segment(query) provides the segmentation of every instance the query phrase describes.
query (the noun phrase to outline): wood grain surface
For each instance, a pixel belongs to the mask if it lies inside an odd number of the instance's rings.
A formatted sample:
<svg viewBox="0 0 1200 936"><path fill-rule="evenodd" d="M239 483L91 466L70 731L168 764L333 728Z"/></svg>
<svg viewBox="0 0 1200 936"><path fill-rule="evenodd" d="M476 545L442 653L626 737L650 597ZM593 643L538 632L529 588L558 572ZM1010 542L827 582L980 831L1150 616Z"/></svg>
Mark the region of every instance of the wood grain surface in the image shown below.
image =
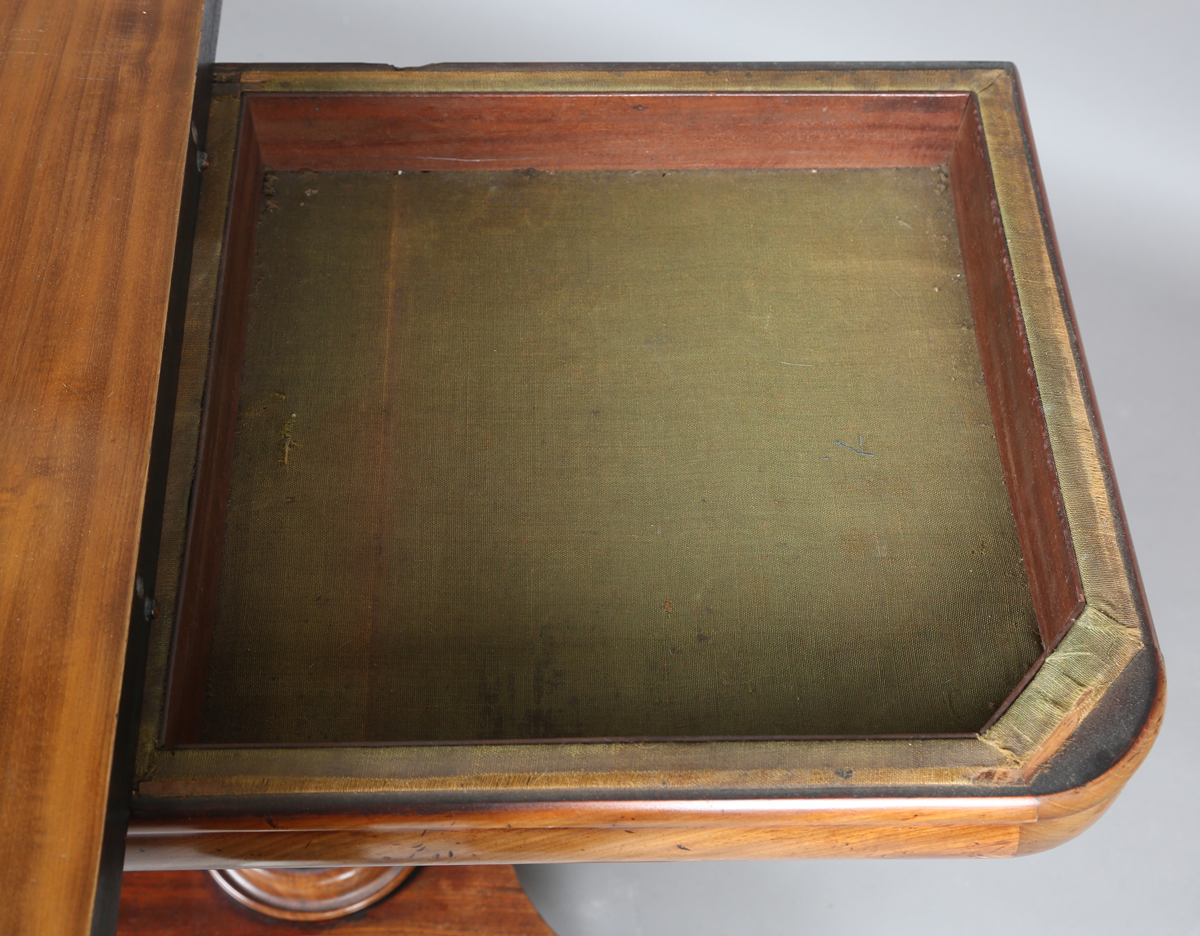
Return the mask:
<svg viewBox="0 0 1200 936"><path fill-rule="evenodd" d="M736 799L649 800L505 803L396 807L385 810L350 812L263 812L256 810L212 814L196 811L187 815L143 813L130 824L130 838L168 834L218 832L308 832L347 830L417 834L433 830L450 831L498 829L590 828L609 829L705 829L774 826L951 826L966 823L1022 823L1037 819L1037 798L1027 795L983 797L846 798L835 797Z"/></svg>
<svg viewBox="0 0 1200 936"><path fill-rule="evenodd" d="M523 891L511 865L490 866L425 868L418 871L391 897L350 918L324 923L291 923L267 918L240 906L221 892L206 871L127 872L121 897L120 936L287 936L291 934L335 934L341 936L427 936L434 933L444 936L554 936Z"/></svg>
<svg viewBox="0 0 1200 936"><path fill-rule="evenodd" d="M166 836L130 842L129 870L253 867L304 867L319 864L494 864L506 856L520 864L590 862L711 860L763 860L813 858L958 858L1011 857L1017 853L1021 827L1017 824L971 824L950 826L757 827L705 829L563 829L434 831L406 836L355 831L310 833L251 833Z"/></svg>
<svg viewBox="0 0 1200 936"><path fill-rule="evenodd" d="M940 165L949 156L967 99L965 93L917 94L715 94L335 95L331 96L249 95L264 163L277 170L443 170L451 168L523 169L625 169L897 167Z"/></svg>
<svg viewBox="0 0 1200 936"><path fill-rule="evenodd" d="M1070 536L1005 237L999 213L978 104L973 98L968 105L949 164L966 280L977 325L976 333L993 413L994 425L1045 651L1053 650L1085 605L1083 588ZM1015 689L1010 701L1032 676L1034 671Z"/></svg>
<svg viewBox="0 0 1200 936"><path fill-rule="evenodd" d="M201 0L91 0L10 0L0 6L0 143L5 154L0 180L0 632L0 789L0 871L7 893L0 907L0 933L86 933L92 912L129 616L203 10Z"/></svg>

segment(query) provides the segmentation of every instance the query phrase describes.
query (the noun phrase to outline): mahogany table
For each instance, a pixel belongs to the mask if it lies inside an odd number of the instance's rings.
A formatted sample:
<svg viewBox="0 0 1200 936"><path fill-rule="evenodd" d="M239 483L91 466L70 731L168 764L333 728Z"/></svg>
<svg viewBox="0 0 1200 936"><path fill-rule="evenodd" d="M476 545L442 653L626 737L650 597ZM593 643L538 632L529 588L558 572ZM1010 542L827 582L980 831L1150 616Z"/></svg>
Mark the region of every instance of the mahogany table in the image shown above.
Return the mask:
<svg viewBox="0 0 1200 936"><path fill-rule="evenodd" d="M1147 753L1163 716L1163 674L1070 307L1015 71L1010 65L303 68L210 67L217 12L193 2L10 3L0 18L0 128L8 155L0 192L5 372L0 387L0 633L11 664L0 679L6 933L112 931L124 871L123 932L189 932L177 910L203 903L229 932L288 931L220 897L205 870L432 865L330 930L402 933L435 908L443 931L545 932L505 865L516 862L844 856L1014 856L1054 847L1097 820Z"/></svg>

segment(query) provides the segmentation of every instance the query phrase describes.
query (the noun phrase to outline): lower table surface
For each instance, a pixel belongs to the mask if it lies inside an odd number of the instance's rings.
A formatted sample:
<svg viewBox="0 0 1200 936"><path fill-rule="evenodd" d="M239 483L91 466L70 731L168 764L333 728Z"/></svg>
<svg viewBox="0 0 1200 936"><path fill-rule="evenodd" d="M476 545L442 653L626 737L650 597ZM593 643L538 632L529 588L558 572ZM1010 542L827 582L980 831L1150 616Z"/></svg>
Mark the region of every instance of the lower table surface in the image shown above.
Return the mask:
<svg viewBox="0 0 1200 936"><path fill-rule="evenodd" d="M523 891L512 866L504 865L428 867L418 870L394 894L375 905L343 919L318 923L296 923L272 919L240 906L221 891L206 871L129 872L124 875L120 905L119 936L274 936L329 933L344 936L408 936L435 934L442 936L554 936Z"/></svg>

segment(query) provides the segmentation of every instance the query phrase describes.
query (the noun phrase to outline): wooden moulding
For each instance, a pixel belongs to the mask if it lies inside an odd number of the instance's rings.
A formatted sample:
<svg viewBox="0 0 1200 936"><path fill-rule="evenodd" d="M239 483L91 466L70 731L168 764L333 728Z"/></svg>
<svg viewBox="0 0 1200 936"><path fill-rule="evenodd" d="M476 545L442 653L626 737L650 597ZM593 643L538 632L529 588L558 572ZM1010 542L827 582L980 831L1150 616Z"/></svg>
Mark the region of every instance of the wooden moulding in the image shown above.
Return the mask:
<svg viewBox="0 0 1200 936"><path fill-rule="evenodd" d="M147 686L171 673L163 723L144 730L127 869L651 859L1024 854L1062 842L1098 818L1148 751L1161 720L1164 694L1160 663L1136 579L1053 245L1012 66L923 69L600 70L498 71L226 72L224 94L241 93L242 115L213 335L209 398L197 454L197 478L181 579L172 659L153 660ZM973 738L857 739L679 745L538 745L441 748L195 749L204 694L258 205L263 169L472 169L486 155L488 169L584 169L947 166L988 396L1044 650L1043 656L992 721Z"/></svg>
<svg viewBox="0 0 1200 936"><path fill-rule="evenodd" d="M169 809L146 812L130 826L126 870L347 865L545 863L549 862L872 857L1010 857L1046 851L1078 835L1102 816L1148 753L1161 725L1166 687L1160 682L1148 719L1123 757L1099 778L1062 793L996 796L838 798L729 800L601 801L479 804L454 808L420 807L319 812L276 812L248 797L242 812L184 813Z"/></svg>

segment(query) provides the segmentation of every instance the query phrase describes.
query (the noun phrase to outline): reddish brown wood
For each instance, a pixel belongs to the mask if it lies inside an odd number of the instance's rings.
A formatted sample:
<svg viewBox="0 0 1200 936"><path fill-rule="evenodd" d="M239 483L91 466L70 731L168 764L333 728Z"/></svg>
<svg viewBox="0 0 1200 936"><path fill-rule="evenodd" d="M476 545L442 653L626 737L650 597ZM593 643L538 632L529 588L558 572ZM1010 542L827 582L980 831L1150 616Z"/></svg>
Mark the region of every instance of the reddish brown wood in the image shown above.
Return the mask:
<svg viewBox="0 0 1200 936"><path fill-rule="evenodd" d="M932 166L947 161L969 95L961 93L893 94L609 94L521 94L247 95L266 166L283 170L612 169L770 168Z"/></svg>
<svg viewBox="0 0 1200 936"><path fill-rule="evenodd" d="M869 825L755 826L676 829L567 828L551 827L536 829L432 830L425 835L355 831L191 834L142 837L131 845L126 866L128 870L189 869L219 867L303 867L312 865L421 863L443 865L493 864L506 860L524 864L572 862L714 860L760 860L814 858L1008 857L1016 853L1021 823L978 823L964 810L964 823L953 825Z"/></svg>
<svg viewBox="0 0 1200 936"><path fill-rule="evenodd" d="M967 108L949 165L964 267L996 435L1043 643L1047 651L1055 646L1085 605L1082 584L1071 541L1001 220L977 104L973 97Z"/></svg>
<svg viewBox="0 0 1200 936"><path fill-rule="evenodd" d="M212 878L229 897L252 910L276 919L311 922L339 919L361 911L381 901L403 884L415 869L411 866L346 867L285 869L241 868L209 871Z"/></svg>
<svg viewBox="0 0 1200 936"><path fill-rule="evenodd" d="M205 689L222 554L242 366L263 175L263 167L252 114L243 110L227 227L212 345L215 350L210 361L201 426L196 476L201 482L194 485L178 602L164 725L164 742L171 745L200 737Z"/></svg>
<svg viewBox="0 0 1200 936"><path fill-rule="evenodd" d="M238 905L219 890L206 871L132 872L125 874L121 899L120 936L283 936L318 933L345 936L423 936L434 932L446 936L554 936L523 892L513 868L507 864L467 867L420 868L393 896L353 917L322 923L294 923L270 919Z"/></svg>
<svg viewBox="0 0 1200 936"><path fill-rule="evenodd" d="M148 470L203 17L201 0L6 0L0 6L0 536L0 877L4 882L0 927L2 934L85 934L92 920Z"/></svg>

